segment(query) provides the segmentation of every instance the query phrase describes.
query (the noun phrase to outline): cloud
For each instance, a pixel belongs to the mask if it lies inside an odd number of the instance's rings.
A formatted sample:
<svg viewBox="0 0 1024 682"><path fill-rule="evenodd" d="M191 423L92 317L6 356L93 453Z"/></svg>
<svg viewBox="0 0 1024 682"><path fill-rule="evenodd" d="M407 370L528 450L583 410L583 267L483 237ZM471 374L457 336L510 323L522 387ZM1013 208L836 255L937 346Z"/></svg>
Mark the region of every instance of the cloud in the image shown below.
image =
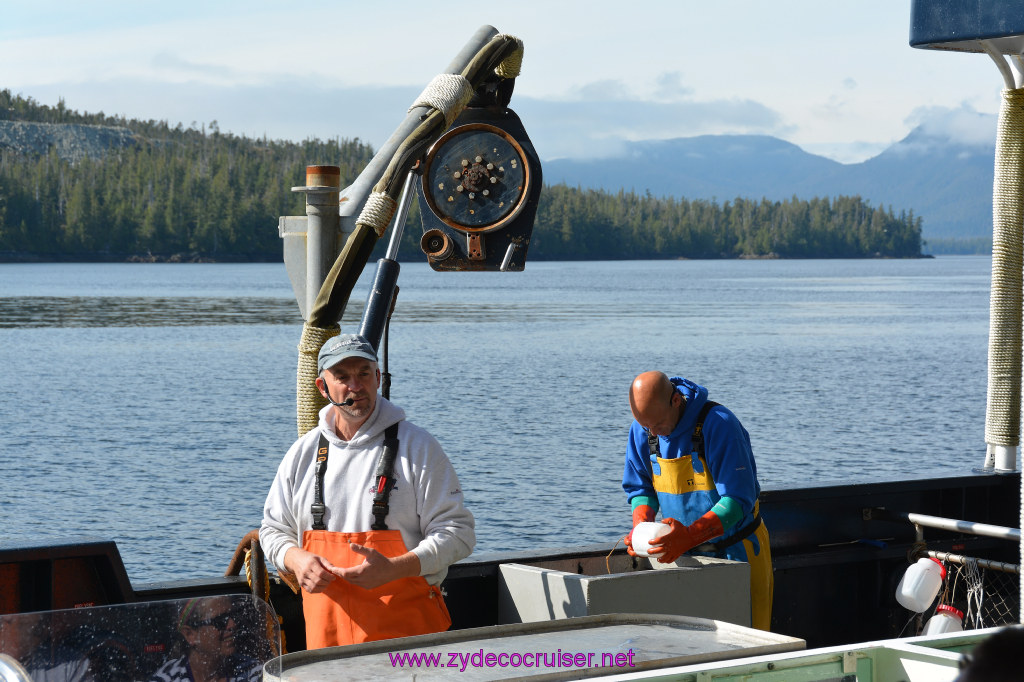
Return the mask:
<svg viewBox="0 0 1024 682"><path fill-rule="evenodd" d="M764 134L782 136L793 131L783 121L779 113L753 100L736 99L702 102L690 101L656 102L633 99L613 99L570 102L513 97L512 106L519 114L542 159L567 158L598 158L611 156L621 151L623 142L653 139L668 139L709 134Z"/></svg>
<svg viewBox="0 0 1024 682"><path fill-rule="evenodd" d="M904 121L915 130L904 144L930 145L940 143L953 143L964 146L992 148L994 146L997 127L997 119L994 115L979 112L966 102L955 108L932 106L915 108Z"/></svg>
<svg viewBox="0 0 1024 682"><path fill-rule="evenodd" d="M225 84L238 83L240 79L238 72L233 69L219 65L198 63L186 60L168 51L164 50L156 53L150 61L151 65L162 78L180 82L194 79L203 82Z"/></svg>
<svg viewBox="0 0 1024 682"><path fill-rule="evenodd" d="M819 143L807 143L798 145L807 152L829 158L844 164L860 163L881 153L892 145L888 142L878 142L855 141L851 142Z"/></svg>
<svg viewBox="0 0 1024 682"><path fill-rule="evenodd" d="M570 87L565 97L556 97L557 101L598 102L611 100L624 101L634 100L671 101L680 101L692 97L694 89L684 83L683 74L679 71L659 73L653 80L652 90L646 80L627 83L618 79L604 79ZM641 90L650 95L639 94Z"/></svg>
<svg viewBox="0 0 1024 682"><path fill-rule="evenodd" d="M379 149L395 130L421 89L414 87L324 87L312 79L289 78L262 85L220 85L207 82L161 82L121 79L115 82L89 82L38 87L28 94L43 103L54 103L62 96L70 108L81 111L98 112L146 120L166 120L172 125L217 120L221 131L241 135L298 141L310 138L357 138ZM511 106L519 115L541 159L607 157L620 152L624 141L677 138L708 134L764 134L784 136L791 131L778 112L749 99L655 102L622 95L620 91L592 89L589 98L570 101L513 96ZM183 63L168 57L167 65L203 69L201 64Z"/></svg>
<svg viewBox="0 0 1024 682"><path fill-rule="evenodd" d="M622 81L607 79L585 84L581 86L574 86L569 93L569 99L578 102L597 102L609 100L624 100L629 98L630 94L627 87Z"/></svg>
<svg viewBox="0 0 1024 682"><path fill-rule="evenodd" d="M206 123L216 120L222 132L258 138L265 136L272 139L299 141L306 139L358 138L376 148L382 145L404 118L406 111L421 90L410 87L373 88L369 87L324 88L312 79L293 78L259 85L226 86L205 82L159 82L151 80L123 79L107 82L66 83L34 87L31 93L22 93L44 103L54 103L62 96L70 109L144 120L167 120L171 126L181 123L188 126L193 122ZM331 159L310 162L333 163Z"/></svg>
<svg viewBox="0 0 1024 682"><path fill-rule="evenodd" d="M690 97L694 92L691 87L684 85L682 73L678 71L661 73L656 79L656 84L655 97L660 100L665 101L672 101L684 99Z"/></svg>
<svg viewBox="0 0 1024 682"><path fill-rule="evenodd" d="M811 107L814 118L821 121L835 122L840 121L850 116L851 112L849 100L844 96L836 94L830 94L826 100L816 105Z"/></svg>

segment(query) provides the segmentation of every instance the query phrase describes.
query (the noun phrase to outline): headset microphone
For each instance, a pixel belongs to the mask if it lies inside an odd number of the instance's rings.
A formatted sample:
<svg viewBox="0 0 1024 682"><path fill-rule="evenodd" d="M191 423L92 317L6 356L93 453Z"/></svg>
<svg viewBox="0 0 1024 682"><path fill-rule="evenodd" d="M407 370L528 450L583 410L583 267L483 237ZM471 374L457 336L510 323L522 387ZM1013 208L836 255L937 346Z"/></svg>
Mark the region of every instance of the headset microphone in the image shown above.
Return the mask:
<svg viewBox="0 0 1024 682"><path fill-rule="evenodd" d="M324 387L324 391L328 400L332 405L340 407L353 405L355 401L353 398L349 398L343 401L339 402L334 401L330 394L325 382Z"/></svg>

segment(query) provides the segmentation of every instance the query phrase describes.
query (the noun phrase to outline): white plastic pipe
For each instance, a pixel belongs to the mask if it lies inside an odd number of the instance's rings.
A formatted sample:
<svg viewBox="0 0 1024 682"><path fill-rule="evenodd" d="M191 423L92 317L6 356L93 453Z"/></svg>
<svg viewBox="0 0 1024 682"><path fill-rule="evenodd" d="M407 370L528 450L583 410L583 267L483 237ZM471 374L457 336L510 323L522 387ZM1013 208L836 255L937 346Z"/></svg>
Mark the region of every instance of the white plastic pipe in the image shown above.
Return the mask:
<svg viewBox="0 0 1024 682"><path fill-rule="evenodd" d="M993 466L998 471L1011 472L1016 469L1017 451L1017 446L992 445L991 447L993 458Z"/></svg>
<svg viewBox="0 0 1024 682"><path fill-rule="evenodd" d="M1021 533L1019 529L934 516L912 513L907 513L905 517L910 522L921 526L957 532L969 533L975 535L1015 541L1020 542ZM901 513L896 516L903 516Z"/></svg>

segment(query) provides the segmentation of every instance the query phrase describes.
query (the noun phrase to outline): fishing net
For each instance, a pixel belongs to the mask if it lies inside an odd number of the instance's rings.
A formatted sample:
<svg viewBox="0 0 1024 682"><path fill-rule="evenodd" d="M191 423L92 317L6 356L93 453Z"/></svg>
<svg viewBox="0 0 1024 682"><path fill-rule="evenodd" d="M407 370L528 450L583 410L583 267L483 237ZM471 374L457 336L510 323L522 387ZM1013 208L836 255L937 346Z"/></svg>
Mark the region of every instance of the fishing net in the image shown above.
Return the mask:
<svg viewBox="0 0 1024 682"><path fill-rule="evenodd" d="M951 605L963 612L963 626L966 631L1017 623L1019 611L1019 565L985 561L970 557L930 551L929 555L942 561L947 570L946 579L939 603Z"/></svg>

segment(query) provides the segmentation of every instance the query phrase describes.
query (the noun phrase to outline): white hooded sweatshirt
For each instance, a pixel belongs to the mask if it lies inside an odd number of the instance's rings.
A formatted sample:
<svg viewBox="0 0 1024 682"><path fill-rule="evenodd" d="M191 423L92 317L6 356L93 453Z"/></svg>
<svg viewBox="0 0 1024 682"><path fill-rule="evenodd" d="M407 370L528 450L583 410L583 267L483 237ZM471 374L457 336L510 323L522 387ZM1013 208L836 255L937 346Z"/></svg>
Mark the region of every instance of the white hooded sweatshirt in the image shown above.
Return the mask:
<svg viewBox="0 0 1024 682"><path fill-rule="evenodd" d="M475 544L474 518L463 502L463 494L455 471L437 440L423 429L407 422L402 409L378 395L375 409L350 441L343 440L335 434L332 405L320 410L320 424L298 439L282 460L266 500L260 540L264 552L279 570L285 570L284 557L288 549L301 546L303 533L312 528L311 505L314 499L315 455L321 432L329 442L328 464L324 478L325 526L331 532L362 532L370 530L376 466L383 450L384 430L399 421L398 436L399 446L394 468L395 484L390 496L387 529L399 530L407 548L415 553L420 562L421 574L432 586L442 583L449 565L469 555Z"/></svg>

